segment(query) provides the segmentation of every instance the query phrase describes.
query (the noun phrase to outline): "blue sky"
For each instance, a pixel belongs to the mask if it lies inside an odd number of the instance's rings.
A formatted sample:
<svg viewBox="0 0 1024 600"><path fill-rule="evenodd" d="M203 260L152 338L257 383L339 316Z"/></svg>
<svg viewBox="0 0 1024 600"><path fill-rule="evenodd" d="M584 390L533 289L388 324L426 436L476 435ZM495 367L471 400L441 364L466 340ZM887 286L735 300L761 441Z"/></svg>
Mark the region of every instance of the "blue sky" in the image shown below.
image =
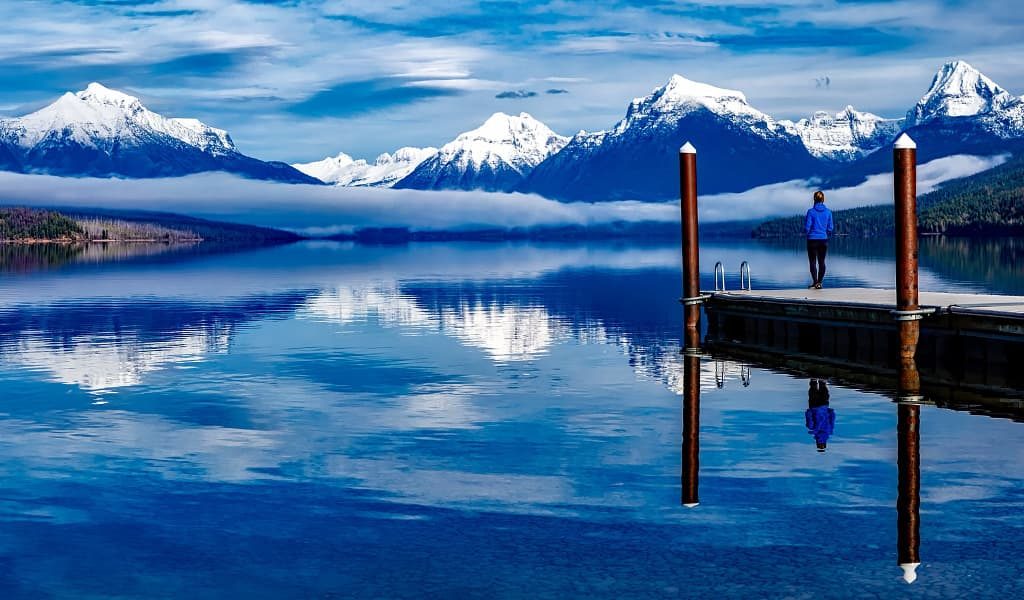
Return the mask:
<svg viewBox="0 0 1024 600"><path fill-rule="evenodd" d="M948 59L964 58L1015 94L1024 93L1024 13L1006 1L925 0L884 2L852 0L713 1L573 1L509 2L453 0L248 0L11 0L0 5L4 27L0 37L0 114L26 113L94 80L139 96L151 108L168 116L193 116L229 131L243 152L265 159L304 161L342 152L368 158L403 145L439 145L498 111L529 112L562 134L608 128L621 118L629 101L664 83L673 73L745 92L753 105L780 118L798 118L816 110L838 111L847 104L887 116L900 116L925 91L935 70Z"/></svg>

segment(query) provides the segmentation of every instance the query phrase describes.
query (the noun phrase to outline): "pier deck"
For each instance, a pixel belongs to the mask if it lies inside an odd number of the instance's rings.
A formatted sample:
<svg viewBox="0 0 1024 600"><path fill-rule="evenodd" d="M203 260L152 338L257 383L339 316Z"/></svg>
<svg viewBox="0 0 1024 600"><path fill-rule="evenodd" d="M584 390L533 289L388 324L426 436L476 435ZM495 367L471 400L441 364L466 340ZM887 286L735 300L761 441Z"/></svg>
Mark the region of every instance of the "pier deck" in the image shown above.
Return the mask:
<svg viewBox="0 0 1024 600"><path fill-rule="evenodd" d="M801 289L706 292L717 302L739 301L797 305L802 304L858 307L889 311L896 310L896 291L892 289L848 288L826 288L821 290ZM1024 296L1012 296L960 293L920 292L920 307L935 309L936 313L986 314L996 316L1024 318Z"/></svg>
<svg viewBox="0 0 1024 600"><path fill-rule="evenodd" d="M709 292L704 307L708 318L707 343L709 347L733 351L762 351L834 364L873 369L892 370L899 364L899 345L895 290L852 288ZM917 364L923 376L935 382L1004 390L1024 391L1024 303L1024 297L959 293L920 292L920 307L932 313L923 315L920 321L920 341L917 347Z"/></svg>

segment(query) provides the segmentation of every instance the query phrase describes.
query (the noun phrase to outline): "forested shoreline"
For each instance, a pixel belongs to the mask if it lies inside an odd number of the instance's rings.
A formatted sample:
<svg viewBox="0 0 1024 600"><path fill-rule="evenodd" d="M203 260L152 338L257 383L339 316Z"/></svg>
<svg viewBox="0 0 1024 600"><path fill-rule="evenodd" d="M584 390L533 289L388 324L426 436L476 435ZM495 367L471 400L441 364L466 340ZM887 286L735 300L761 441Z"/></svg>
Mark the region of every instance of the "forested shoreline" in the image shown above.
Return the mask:
<svg viewBox="0 0 1024 600"><path fill-rule="evenodd" d="M919 232L923 234L941 234L953 236L985 236L1018 235L1024 233L1024 155L1018 155L999 166L975 175L950 182L938 189L918 198ZM836 234L860 237L893 236L893 208L890 204L835 211ZM752 232L752 237L763 238L791 237L802 235L803 216L776 218L756 226Z"/></svg>
<svg viewBox="0 0 1024 600"><path fill-rule="evenodd" d="M68 243L151 242L173 243L202 241L202 237L190 230L170 228L151 223L135 222L110 218L86 217L72 217L57 211L17 207L13 208L0 208L0 243Z"/></svg>

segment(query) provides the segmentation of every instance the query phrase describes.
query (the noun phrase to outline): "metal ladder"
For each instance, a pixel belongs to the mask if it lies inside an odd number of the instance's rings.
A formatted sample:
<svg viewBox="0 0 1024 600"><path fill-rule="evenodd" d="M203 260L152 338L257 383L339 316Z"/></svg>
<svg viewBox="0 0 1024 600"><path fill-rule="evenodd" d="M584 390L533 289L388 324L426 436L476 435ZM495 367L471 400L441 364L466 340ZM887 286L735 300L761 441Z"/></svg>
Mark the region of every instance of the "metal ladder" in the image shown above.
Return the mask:
<svg viewBox="0 0 1024 600"><path fill-rule="evenodd" d="M714 265L714 292L726 292L726 273L723 263L719 261ZM748 261L743 261L740 266L740 291L751 291L752 287L751 270Z"/></svg>

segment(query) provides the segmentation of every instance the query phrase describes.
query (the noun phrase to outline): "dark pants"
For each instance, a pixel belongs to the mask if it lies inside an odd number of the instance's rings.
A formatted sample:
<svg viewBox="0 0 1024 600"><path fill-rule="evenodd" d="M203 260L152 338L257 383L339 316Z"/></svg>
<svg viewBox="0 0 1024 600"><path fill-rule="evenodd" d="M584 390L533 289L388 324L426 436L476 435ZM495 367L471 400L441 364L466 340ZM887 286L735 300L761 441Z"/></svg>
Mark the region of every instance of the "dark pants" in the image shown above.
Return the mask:
<svg viewBox="0 0 1024 600"><path fill-rule="evenodd" d="M807 252L808 256L810 273L814 283L821 283L825 275L826 269L825 261L828 247L827 240L807 240Z"/></svg>

